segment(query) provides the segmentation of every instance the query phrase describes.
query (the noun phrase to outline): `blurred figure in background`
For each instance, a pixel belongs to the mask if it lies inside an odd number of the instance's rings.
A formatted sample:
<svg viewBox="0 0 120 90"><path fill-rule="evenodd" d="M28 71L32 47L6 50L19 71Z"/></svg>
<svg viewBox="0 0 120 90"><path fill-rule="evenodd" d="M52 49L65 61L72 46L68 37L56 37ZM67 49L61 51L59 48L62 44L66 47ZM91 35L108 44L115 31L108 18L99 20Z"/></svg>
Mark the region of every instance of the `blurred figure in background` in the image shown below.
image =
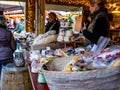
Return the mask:
<svg viewBox="0 0 120 90"><path fill-rule="evenodd" d="M7 30L7 22L6 18L2 15L0 15L0 77L1 75L1 70L3 62L8 60L12 60L13 58L13 54L16 48L16 42L11 31L9 30Z"/></svg>
<svg viewBox="0 0 120 90"><path fill-rule="evenodd" d="M12 31L15 32L19 33L24 30L24 19L20 19L20 20L19 24L18 22L14 30Z"/></svg>
<svg viewBox="0 0 120 90"><path fill-rule="evenodd" d="M14 24L14 20L11 16L8 20L9 24L8 22L8 28L9 30L13 30L15 28Z"/></svg>

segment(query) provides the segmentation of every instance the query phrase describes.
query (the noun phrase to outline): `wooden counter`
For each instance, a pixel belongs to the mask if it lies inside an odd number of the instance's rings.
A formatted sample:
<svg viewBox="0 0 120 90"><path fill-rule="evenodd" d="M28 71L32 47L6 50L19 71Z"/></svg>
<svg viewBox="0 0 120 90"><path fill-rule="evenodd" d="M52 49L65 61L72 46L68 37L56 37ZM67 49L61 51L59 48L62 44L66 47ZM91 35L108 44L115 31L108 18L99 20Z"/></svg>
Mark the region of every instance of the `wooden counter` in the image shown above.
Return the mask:
<svg viewBox="0 0 120 90"><path fill-rule="evenodd" d="M28 64L28 68L31 80L33 88L33 90L49 90L47 83L38 83L37 78L38 78L38 74L37 73L33 73L31 72L31 68L30 64Z"/></svg>

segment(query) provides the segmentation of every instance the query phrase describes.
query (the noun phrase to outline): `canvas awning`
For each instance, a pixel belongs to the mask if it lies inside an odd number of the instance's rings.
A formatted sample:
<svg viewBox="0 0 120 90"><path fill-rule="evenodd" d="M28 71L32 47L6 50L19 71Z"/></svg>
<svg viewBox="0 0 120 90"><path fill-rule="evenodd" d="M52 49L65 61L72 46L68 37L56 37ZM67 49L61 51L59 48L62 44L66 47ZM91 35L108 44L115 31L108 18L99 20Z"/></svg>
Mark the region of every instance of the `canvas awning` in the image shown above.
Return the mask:
<svg viewBox="0 0 120 90"><path fill-rule="evenodd" d="M24 2L14 1L0 1L0 11L8 11L19 10L24 9L25 3Z"/></svg>

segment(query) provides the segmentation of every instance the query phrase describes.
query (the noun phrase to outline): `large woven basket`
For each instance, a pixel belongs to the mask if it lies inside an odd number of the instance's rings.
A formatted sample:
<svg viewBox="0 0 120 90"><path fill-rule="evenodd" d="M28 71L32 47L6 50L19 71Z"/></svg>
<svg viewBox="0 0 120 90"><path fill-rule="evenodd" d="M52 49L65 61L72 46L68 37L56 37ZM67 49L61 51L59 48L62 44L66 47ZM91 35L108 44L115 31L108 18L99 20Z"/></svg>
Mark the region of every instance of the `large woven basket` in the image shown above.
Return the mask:
<svg viewBox="0 0 120 90"><path fill-rule="evenodd" d="M50 71L46 70L43 70L44 75L46 79L48 86L50 89L51 90L120 90L120 67L114 67L107 69L97 70L91 71L87 71L75 72L69 73L61 72L61 71L64 67L71 59L73 57L69 57L67 58L59 58L50 62L46 65L49 70Z"/></svg>

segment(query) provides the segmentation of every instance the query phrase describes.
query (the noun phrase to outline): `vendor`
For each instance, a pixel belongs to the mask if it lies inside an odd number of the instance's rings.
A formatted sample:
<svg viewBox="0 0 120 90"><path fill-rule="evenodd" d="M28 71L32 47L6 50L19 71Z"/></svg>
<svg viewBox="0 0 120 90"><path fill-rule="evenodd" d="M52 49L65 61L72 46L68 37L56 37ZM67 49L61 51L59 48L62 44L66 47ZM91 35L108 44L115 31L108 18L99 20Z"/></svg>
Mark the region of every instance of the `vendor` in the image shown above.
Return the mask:
<svg viewBox="0 0 120 90"><path fill-rule="evenodd" d="M39 34L34 40L31 46L32 49L35 49L37 47L40 49L44 49L46 45L51 43L57 40L58 35L57 35L59 32L60 25L60 21L58 20L57 16L54 12L50 12L48 15L49 19L48 17L48 21L46 25L45 33L43 34ZM54 45L53 43L51 47L52 48L55 48L53 47Z"/></svg>
<svg viewBox="0 0 120 90"><path fill-rule="evenodd" d="M86 26L86 24L84 24L83 28L80 30L84 33L83 34L88 41L88 42L92 43L97 44L98 40L100 37L101 36L107 37L108 35L108 31L110 26L109 21L109 16L108 11L105 7L106 1L104 0L90 0L90 6L89 11L90 9L90 15L92 20L89 25L87 29Z"/></svg>
<svg viewBox="0 0 120 90"><path fill-rule="evenodd" d="M46 28L45 32L52 31L50 30L55 30L57 35L59 32L60 25L60 21L58 20L57 16L54 12L50 12L48 15L48 21L45 27L46 27Z"/></svg>

